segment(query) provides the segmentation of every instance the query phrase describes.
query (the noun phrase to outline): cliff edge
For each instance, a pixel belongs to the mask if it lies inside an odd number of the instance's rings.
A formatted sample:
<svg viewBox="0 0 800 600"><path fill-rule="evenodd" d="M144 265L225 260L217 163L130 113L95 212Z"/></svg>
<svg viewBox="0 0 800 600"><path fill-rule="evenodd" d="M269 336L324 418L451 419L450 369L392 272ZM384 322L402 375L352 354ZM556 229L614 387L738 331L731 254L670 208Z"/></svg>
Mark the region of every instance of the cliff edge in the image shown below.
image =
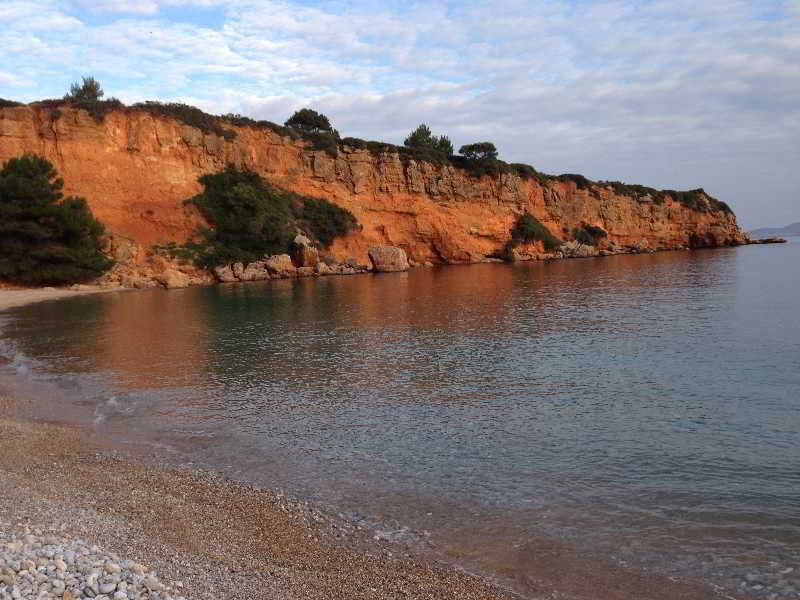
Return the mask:
<svg viewBox="0 0 800 600"><path fill-rule="evenodd" d="M402 247L414 262L453 263L477 262L500 252L510 238L510 230L519 216L530 212L559 238L572 241L575 229L587 225L602 228L607 234L597 248L631 247L657 249L746 244L747 240L728 208L701 193L698 206L689 207L668 194L659 199L646 194L619 193L617 185L598 183L586 185L570 180L526 178L511 172L477 178L453 165L414 160L400 153L343 145L332 154L272 129L226 124L229 135L206 132L177 120L132 107L112 110L99 119L80 108L31 104L0 109L0 162L30 151L52 160L65 182L64 194L85 196L95 214L116 240L132 240L137 250L122 258L138 261L152 245L186 241L202 221L197 211L183 202L202 190L197 177L222 170L228 163L255 171L271 183L307 196L322 197L350 210L358 218L361 228L335 241L330 251L339 261L348 258L367 264L369 247L387 245ZM531 258L544 251L533 244L521 249L517 256Z"/></svg>

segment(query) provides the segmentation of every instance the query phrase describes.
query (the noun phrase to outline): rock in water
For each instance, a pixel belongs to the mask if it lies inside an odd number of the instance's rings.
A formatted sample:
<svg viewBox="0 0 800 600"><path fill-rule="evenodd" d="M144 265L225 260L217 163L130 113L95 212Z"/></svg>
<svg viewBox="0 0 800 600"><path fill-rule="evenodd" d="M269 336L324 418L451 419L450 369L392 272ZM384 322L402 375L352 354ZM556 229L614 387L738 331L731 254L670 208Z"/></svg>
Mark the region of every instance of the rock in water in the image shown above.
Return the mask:
<svg viewBox="0 0 800 600"><path fill-rule="evenodd" d="M296 275L296 268L292 262L291 257L287 254L270 256L266 261L266 268L271 273L283 277L288 277Z"/></svg>
<svg viewBox="0 0 800 600"><path fill-rule="evenodd" d="M167 269L162 273L155 276L156 280L158 281L168 289L184 288L190 286L190 277L184 273L173 269Z"/></svg>
<svg viewBox="0 0 800 600"><path fill-rule="evenodd" d="M224 265L222 266L218 266L213 268L214 274L219 282L224 283L228 283L238 281L230 265Z"/></svg>
<svg viewBox="0 0 800 600"><path fill-rule="evenodd" d="M311 240L306 236L299 234L294 238L292 248L292 256L294 264L298 267L315 267L319 262L319 254L317 248L314 247Z"/></svg>
<svg viewBox="0 0 800 600"><path fill-rule="evenodd" d="M391 246L379 246L370 248L368 252L369 257L372 262L374 270L380 272L390 272L405 271L409 269L409 265L406 253L402 248Z"/></svg>

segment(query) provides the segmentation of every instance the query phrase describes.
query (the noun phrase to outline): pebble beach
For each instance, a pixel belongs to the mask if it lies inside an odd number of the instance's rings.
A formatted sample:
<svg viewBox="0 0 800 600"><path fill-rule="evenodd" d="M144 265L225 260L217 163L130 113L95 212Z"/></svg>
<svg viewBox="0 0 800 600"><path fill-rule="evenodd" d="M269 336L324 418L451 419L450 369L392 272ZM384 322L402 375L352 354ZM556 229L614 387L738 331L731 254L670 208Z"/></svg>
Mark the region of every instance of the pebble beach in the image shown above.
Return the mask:
<svg viewBox="0 0 800 600"><path fill-rule="evenodd" d="M188 599L427 598L502 599L512 596L479 578L446 566L408 556L360 531L343 525L299 501L290 500L278 493L231 482L212 472L154 465L120 456L90 432L54 424L25 421L25 402L2 397L0 401L0 538L0 599L54 598L72 600L84 598L170 600Z"/></svg>

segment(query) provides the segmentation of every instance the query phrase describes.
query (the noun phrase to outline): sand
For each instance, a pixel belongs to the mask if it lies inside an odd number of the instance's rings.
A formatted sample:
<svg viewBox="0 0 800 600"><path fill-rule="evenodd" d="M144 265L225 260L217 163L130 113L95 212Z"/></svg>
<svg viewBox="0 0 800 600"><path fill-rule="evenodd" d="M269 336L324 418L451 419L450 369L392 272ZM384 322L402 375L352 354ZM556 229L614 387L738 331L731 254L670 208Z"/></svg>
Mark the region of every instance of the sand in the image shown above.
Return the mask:
<svg viewBox="0 0 800 600"><path fill-rule="evenodd" d="M95 286L81 286L80 289L60 288L49 287L41 288L20 288L0 287L0 312L12 308L32 303L51 300L56 300L74 296L105 292L114 291L118 291L123 288L108 289Z"/></svg>

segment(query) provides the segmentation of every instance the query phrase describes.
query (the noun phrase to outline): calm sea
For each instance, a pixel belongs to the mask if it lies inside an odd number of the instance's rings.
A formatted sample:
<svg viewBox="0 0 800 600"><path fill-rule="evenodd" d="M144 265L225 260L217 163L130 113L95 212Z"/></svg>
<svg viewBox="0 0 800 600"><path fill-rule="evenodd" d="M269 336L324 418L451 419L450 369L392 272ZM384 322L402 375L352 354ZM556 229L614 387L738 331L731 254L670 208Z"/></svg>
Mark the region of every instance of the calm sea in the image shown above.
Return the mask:
<svg viewBox="0 0 800 600"><path fill-rule="evenodd" d="M86 423L121 441L146 442L184 460L219 468L232 476L312 499L350 518L372 524L383 537L421 536L489 570L502 563L509 577L539 539L554 539L652 572L703 579L755 597L800 598L800 239L789 244L552 262L417 269L407 273L313 279L88 296L20 308L4 314L2 352L14 359L4 368L17 384L48 398L43 415Z"/></svg>

